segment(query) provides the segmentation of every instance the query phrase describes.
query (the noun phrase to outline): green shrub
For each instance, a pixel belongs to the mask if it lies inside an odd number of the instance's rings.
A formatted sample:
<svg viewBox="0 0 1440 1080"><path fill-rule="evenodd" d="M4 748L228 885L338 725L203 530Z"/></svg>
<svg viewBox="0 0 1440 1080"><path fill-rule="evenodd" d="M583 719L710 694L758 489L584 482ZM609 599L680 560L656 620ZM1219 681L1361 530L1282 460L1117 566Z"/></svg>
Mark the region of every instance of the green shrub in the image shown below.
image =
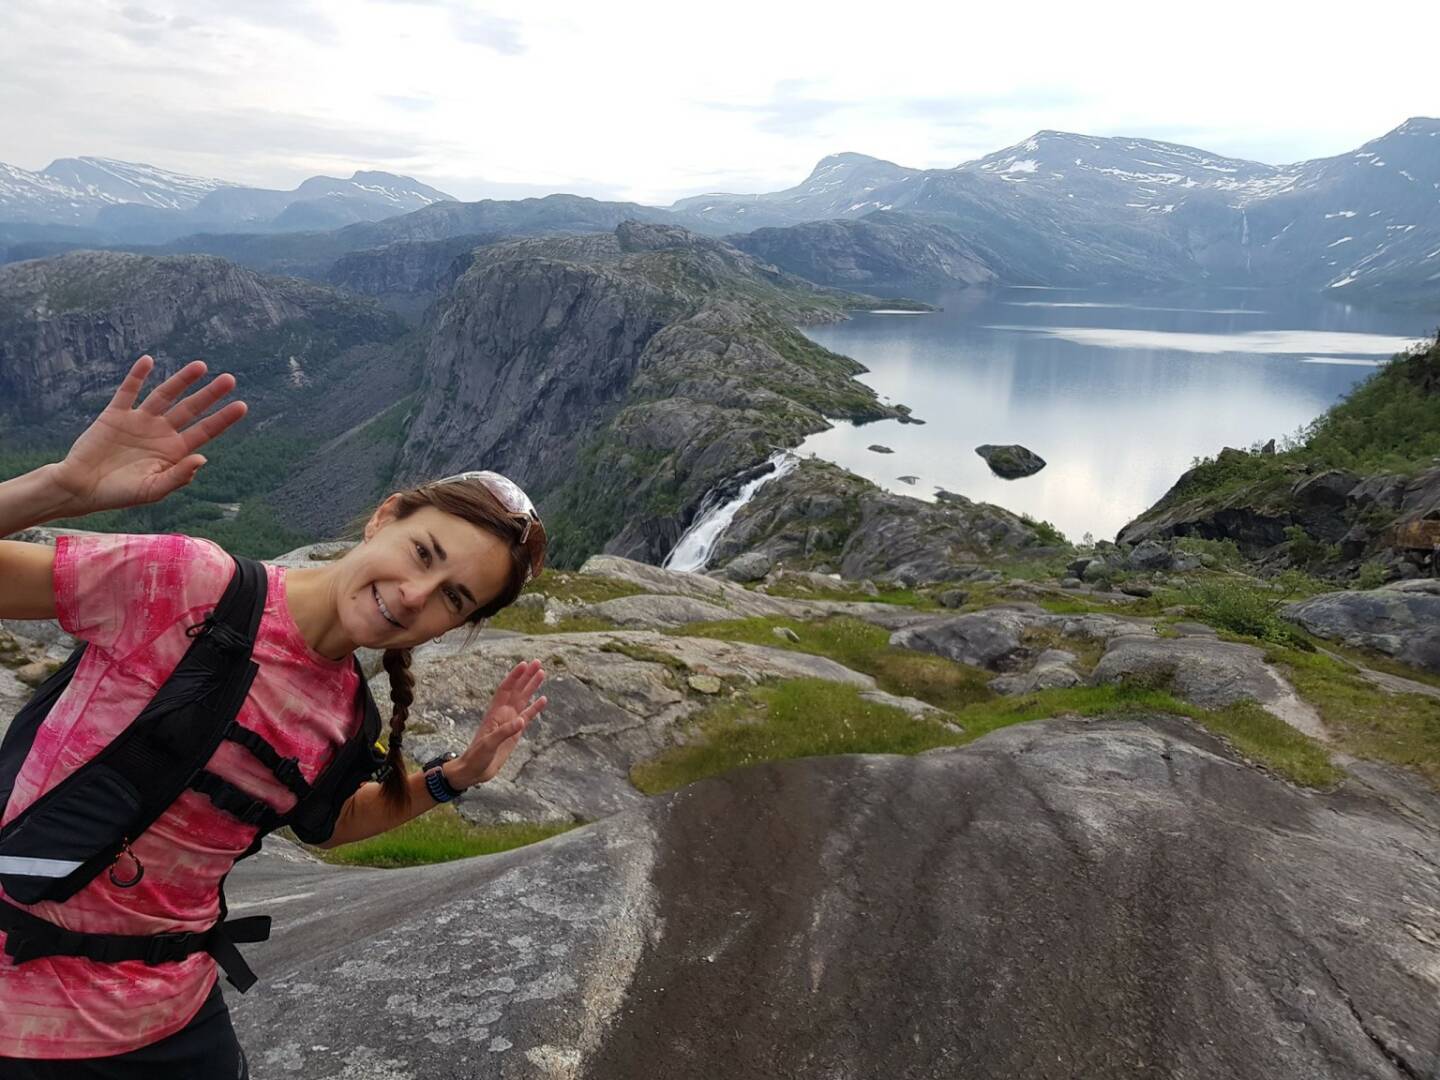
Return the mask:
<svg viewBox="0 0 1440 1080"><path fill-rule="evenodd" d="M1302 526L1292 525L1284 530L1289 547L1289 554L1292 561L1297 566L1310 567L1333 561L1339 558L1339 545L1326 544L1313 538Z"/></svg>
<svg viewBox="0 0 1440 1080"><path fill-rule="evenodd" d="M1377 588L1384 584L1388 578L1385 568L1377 562L1367 562L1360 569L1355 580L1355 588L1362 590L1368 590Z"/></svg>
<svg viewBox="0 0 1440 1080"><path fill-rule="evenodd" d="M1185 598L1193 614L1209 624L1246 636L1269 642L1304 648L1311 647L1303 635L1280 616L1279 610L1293 598L1297 590L1284 584L1276 588L1266 588L1231 576L1193 582L1185 591Z"/></svg>

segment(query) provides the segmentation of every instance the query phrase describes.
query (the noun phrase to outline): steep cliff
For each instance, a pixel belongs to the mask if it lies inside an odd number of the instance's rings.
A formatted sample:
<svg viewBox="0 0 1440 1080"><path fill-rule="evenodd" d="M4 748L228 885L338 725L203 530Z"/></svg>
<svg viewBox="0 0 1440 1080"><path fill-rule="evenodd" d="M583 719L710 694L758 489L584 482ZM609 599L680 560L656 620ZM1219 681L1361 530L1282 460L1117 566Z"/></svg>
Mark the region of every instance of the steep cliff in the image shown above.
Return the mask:
<svg viewBox="0 0 1440 1080"><path fill-rule="evenodd" d="M153 257L111 252L79 252L0 267L0 419L12 427L60 427L88 416L107 398L137 355L150 351L164 372L198 356L237 374L252 404L282 408L308 386L351 370L338 359L356 345L397 340L404 326L370 302L346 298L333 290L289 279L269 278L211 256Z"/></svg>
<svg viewBox="0 0 1440 1080"><path fill-rule="evenodd" d="M709 487L764 459L775 444L788 445L825 426L825 415L859 419L901 415L852 378L862 367L809 343L790 323L835 320L862 299L811 286L726 245L673 227L627 222L610 235L517 241L485 247L430 317L422 387L396 479L407 481L483 465L512 473L539 498L551 527L557 561L575 561L604 546L641 558L661 557Z"/></svg>

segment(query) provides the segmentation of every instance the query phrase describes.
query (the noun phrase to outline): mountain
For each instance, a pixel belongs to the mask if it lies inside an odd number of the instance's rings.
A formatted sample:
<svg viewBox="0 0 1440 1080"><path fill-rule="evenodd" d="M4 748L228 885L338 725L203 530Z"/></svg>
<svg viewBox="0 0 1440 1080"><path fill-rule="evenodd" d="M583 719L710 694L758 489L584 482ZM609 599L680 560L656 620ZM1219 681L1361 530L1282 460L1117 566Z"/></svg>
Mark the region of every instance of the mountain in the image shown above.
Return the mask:
<svg viewBox="0 0 1440 1080"><path fill-rule="evenodd" d="M902 185L922 176L923 172L857 153L848 152L829 156L820 161L807 179L798 186L777 193L757 195L711 194L685 198L674 203L670 209L718 228L745 230L806 221L855 216L868 210L893 208L872 193L879 192L903 192Z"/></svg>
<svg viewBox="0 0 1440 1080"><path fill-rule="evenodd" d="M95 157L58 159L38 174L0 163L0 223L95 226L111 243L159 243L188 233L240 228L262 231L330 229L360 221L375 221L453 198L414 179L376 171L356 171L349 179L313 176L291 190L269 190L169 172L152 166Z"/></svg>
<svg viewBox="0 0 1440 1080"><path fill-rule="evenodd" d="M950 169L912 170L854 153L824 159L799 187L760 196L715 195L683 200L673 207L714 220L796 226L820 216L873 221L879 230L858 248L829 244L830 251L808 249L819 233L765 238L779 265L829 281L888 277L890 252L908 242L897 219L877 216L899 210L910 230L917 221L955 233L1003 281L1060 285L1190 283L1345 289L1347 294L1435 296L1440 286L1440 121L1416 117L1352 153L1280 166L1220 156L1195 148L1156 140L1096 137L1046 130L1014 146ZM958 284L976 272L967 262Z"/></svg>
<svg viewBox="0 0 1440 1080"><path fill-rule="evenodd" d="M195 207L205 196L227 186L225 181L188 176L146 165L98 157L60 158L38 173L0 163L0 222L91 224L104 207L131 204L166 211L186 211Z"/></svg>

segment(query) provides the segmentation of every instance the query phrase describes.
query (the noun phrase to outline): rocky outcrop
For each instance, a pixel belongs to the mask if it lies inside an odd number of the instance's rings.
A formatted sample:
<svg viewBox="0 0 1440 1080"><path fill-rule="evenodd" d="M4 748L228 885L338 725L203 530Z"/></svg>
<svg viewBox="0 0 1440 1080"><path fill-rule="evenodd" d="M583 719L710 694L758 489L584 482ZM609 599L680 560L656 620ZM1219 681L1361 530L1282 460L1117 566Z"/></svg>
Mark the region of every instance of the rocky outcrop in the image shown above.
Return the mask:
<svg viewBox="0 0 1440 1080"><path fill-rule="evenodd" d="M451 288L469 266L474 249L502 239L504 234L492 232L472 234L431 241L400 241L380 248L348 253L336 260L325 276L327 283L357 294L376 297L402 306L406 311L417 312Z"/></svg>
<svg viewBox="0 0 1440 1080"><path fill-rule="evenodd" d="M296 392L343 370L350 379L365 373L346 363L347 350L368 342L393 343L403 330L398 321L369 302L346 298L329 289L289 279L269 278L213 257L153 257L111 252L82 252L0 267L0 413L29 427L88 418L101 408L135 359L148 350L165 373L198 356L238 376L253 410L272 419L294 401Z"/></svg>
<svg viewBox="0 0 1440 1080"><path fill-rule="evenodd" d="M885 492L866 480L819 460L804 460L792 472L765 485L740 511L717 543L712 559L720 563L743 552L757 551L792 568L823 567L848 579L873 579L909 585L932 582L969 580L984 575L977 561L1041 548L1042 539L1031 524L1000 508L943 492L933 503Z"/></svg>
<svg viewBox="0 0 1440 1080"><path fill-rule="evenodd" d="M1045 460L1026 447L1017 444L999 445L985 444L975 448L976 453L984 459L994 474L1006 479L1016 479L1030 476L1042 470L1046 464Z"/></svg>
<svg viewBox="0 0 1440 1080"><path fill-rule="evenodd" d="M1327 593L1286 607L1282 614L1314 635L1352 646L1372 649L1417 667L1440 673L1440 580L1423 579L1395 583L1378 589Z"/></svg>
<svg viewBox="0 0 1440 1080"><path fill-rule="evenodd" d="M1189 1078L1429 1076L1440 1066L1435 968L1440 900L1431 830L1362 795L1303 793L1243 765L1219 743L1180 721L1143 719L1053 720L1005 729L966 747L905 756L844 756L761 765L703 781L540 844L494 856L408 870L346 870L264 855L239 866L228 886L232 910L275 914L272 940L248 949L262 983L230 1006L256 1076L475 1076L630 1080L639 1061L654 1076L886 1075L1003 1077L1051 1074Z"/></svg>

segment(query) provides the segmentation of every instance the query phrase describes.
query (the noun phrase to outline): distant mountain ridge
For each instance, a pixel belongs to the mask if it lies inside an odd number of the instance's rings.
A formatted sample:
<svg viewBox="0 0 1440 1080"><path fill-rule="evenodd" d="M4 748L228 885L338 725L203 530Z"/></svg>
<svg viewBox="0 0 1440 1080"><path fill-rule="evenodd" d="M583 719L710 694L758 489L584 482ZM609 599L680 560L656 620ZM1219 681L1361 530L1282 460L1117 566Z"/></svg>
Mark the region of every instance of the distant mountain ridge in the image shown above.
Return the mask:
<svg viewBox="0 0 1440 1080"><path fill-rule="evenodd" d="M289 191L249 187L223 180L188 176L148 165L98 157L61 158L37 173L0 163L0 222L12 223L92 226L130 240L154 241L159 233L171 238L197 231L246 228L265 232L335 228L361 221L376 221L454 198L414 179L380 171L356 171L349 179L313 176Z"/></svg>
<svg viewBox="0 0 1440 1080"><path fill-rule="evenodd" d="M1047 130L1006 149L949 169L916 170L852 152L824 158L802 184L782 191L755 195L714 194L682 199L671 208L735 230L807 226L819 219L873 220L869 216L901 211L910 230L916 221L948 229L991 259L989 267L1001 281L1054 284L1194 282L1279 285L1350 290L1347 295L1398 289L1440 295L1440 120L1416 117L1350 153L1279 166L1216 155L1193 147L1147 139L1097 137ZM862 248L836 249L833 235L825 237L834 269L814 278L833 284L856 280L856 261L871 281L885 266L866 264ZM770 237L765 246L772 253L790 249L792 261L778 261L787 270L815 275L818 254L800 238Z"/></svg>

